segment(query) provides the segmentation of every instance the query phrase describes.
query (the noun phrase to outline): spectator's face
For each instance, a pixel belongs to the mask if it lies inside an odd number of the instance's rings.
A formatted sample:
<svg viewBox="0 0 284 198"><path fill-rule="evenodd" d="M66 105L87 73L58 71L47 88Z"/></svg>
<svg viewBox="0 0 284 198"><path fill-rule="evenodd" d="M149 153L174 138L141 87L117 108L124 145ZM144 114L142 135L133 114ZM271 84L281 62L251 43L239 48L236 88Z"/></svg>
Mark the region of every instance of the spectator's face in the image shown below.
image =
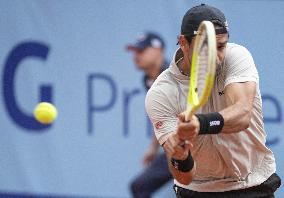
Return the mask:
<svg viewBox="0 0 284 198"><path fill-rule="evenodd" d="M135 50L134 53L134 61L138 68L144 70L146 70L152 67L155 63L157 59L158 58L160 57L162 53L160 48L159 48L148 47L143 50Z"/></svg>

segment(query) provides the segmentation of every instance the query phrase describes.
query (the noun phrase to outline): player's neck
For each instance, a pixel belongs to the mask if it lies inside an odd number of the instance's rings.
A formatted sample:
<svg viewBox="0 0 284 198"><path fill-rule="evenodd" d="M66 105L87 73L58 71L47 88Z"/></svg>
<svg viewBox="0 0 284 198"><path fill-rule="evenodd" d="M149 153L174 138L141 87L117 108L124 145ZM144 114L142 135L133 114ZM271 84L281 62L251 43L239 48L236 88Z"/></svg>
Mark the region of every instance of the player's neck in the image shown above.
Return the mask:
<svg viewBox="0 0 284 198"><path fill-rule="evenodd" d="M189 59L187 62L184 58L183 56L181 60L177 62L177 65L180 71L183 75L189 76L190 74L190 70L191 66L190 68L191 63Z"/></svg>

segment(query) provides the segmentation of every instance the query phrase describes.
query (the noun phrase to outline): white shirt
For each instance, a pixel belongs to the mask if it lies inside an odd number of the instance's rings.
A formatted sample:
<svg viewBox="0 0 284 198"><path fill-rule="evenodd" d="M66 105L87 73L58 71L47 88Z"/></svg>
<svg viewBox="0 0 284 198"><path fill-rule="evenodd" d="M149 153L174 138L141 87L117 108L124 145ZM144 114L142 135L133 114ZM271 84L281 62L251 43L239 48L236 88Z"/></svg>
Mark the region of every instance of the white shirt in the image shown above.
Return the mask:
<svg viewBox="0 0 284 198"><path fill-rule="evenodd" d="M232 83L252 81L257 83L257 89L253 105L252 116L249 127L245 130L238 133L229 134L205 135L199 135L193 143L194 146L191 152L196 164L196 173L191 184L186 186L181 184L175 180L175 183L181 187L200 192L219 192L246 188L260 184L270 177L276 170L275 160L272 151L265 146L266 136L264 128L262 112L262 102L259 87L259 76L252 57L247 49L237 44L228 43L226 49L225 57L223 63L217 68L215 84L208 102L198 112L206 113L219 111L227 107L225 102L224 91L225 87ZM163 144L167 139L170 133L175 132L177 127L177 115L186 110L186 101L188 89L188 77L182 74L177 67L176 61L181 54L180 48L175 54L169 68L162 73L156 80L147 94L145 103L147 112L153 124L156 136L160 144Z"/></svg>

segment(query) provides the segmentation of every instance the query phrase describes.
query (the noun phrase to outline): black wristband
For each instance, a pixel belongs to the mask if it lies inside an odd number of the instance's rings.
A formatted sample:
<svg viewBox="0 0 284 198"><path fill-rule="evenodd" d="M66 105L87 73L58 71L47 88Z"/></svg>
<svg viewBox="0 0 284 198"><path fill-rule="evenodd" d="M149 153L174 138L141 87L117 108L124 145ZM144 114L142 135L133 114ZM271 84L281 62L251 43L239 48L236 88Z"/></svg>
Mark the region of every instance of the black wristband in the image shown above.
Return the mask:
<svg viewBox="0 0 284 198"><path fill-rule="evenodd" d="M184 160L177 160L173 158L172 157L171 162L174 168L182 172L189 172L194 166L194 161L192 157L190 152L189 151L188 157Z"/></svg>
<svg viewBox="0 0 284 198"><path fill-rule="evenodd" d="M199 120L200 124L200 128L199 135L208 134L216 134L220 133L224 125L224 120L223 116L219 113L217 112L213 112L215 113L201 114L196 114L196 116Z"/></svg>

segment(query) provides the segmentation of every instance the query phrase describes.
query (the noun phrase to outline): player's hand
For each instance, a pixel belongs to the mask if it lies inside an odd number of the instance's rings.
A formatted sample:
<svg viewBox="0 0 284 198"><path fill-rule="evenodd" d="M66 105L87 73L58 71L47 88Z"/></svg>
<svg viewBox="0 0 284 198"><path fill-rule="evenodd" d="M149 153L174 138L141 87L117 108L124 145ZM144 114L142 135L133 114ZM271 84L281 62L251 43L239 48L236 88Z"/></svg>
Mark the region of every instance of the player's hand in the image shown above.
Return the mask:
<svg viewBox="0 0 284 198"><path fill-rule="evenodd" d="M194 114L192 117L190 121L185 121L185 115L186 114L182 113L178 116L179 119L177 131L177 134L181 140L187 140L191 141L198 135L200 128L200 124L198 119Z"/></svg>
<svg viewBox="0 0 284 198"><path fill-rule="evenodd" d="M173 158L179 160L183 160L187 158L189 152L192 147L192 144L189 142L186 143L180 139L176 133L172 133L167 140L163 145L163 147L168 157Z"/></svg>
<svg viewBox="0 0 284 198"><path fill-rule="evenodd" d="M156 148L155 146L155 148L152 146L150 146L148 150L145 153L142 161L143 165L147 166L154 160L158 153L159 149L160 148Z"/></svg>

